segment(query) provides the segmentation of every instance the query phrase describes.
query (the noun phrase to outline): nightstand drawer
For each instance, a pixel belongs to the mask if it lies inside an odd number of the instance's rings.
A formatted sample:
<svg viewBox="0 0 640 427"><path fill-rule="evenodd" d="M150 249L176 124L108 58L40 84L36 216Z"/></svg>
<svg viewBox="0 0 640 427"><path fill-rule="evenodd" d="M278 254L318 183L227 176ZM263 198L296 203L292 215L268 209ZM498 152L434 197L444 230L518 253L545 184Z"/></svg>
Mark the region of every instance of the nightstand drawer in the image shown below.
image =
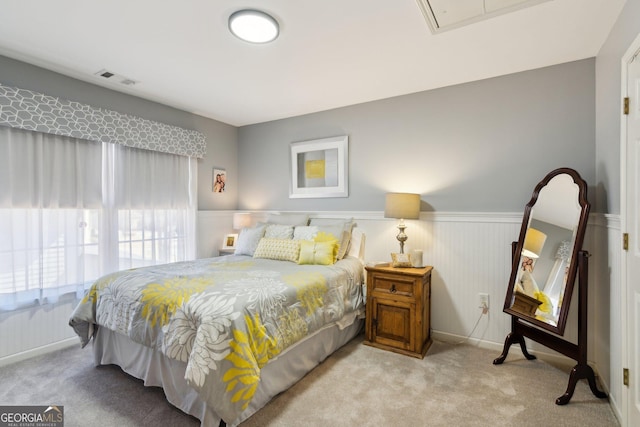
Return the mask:
<svg viewBox="0 0 640 427"><path fill-rule="evenodd" d="M401 277L397 277L378 275L373 275L372 291L374 292L399 296L413 297L415 281L409 278L405 279Z"/></svg>

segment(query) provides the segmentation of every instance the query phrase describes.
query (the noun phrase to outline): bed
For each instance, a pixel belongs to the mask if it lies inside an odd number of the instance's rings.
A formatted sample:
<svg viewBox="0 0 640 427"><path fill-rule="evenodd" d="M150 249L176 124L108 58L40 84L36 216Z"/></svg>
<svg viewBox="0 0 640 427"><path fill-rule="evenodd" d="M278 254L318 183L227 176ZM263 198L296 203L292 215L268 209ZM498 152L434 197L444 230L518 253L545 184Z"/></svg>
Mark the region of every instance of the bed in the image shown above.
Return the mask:
<svg viewBox="0 0 640 427"><path fill-rule="evenodd" d="M270 225L261 225L260 240L247 254L237 250L233 255L127 270L107 275L96 281L74 311L69 322L80 338L84 348L92 340L96 365L115 364L134 377L144 380L145 385L162 387L169 402L183 411L198 418L203 426L236 425L247 419L279 393L287 389L336 350L351 340L361 331L364 314L362 251L364 247L364 235L351 228L329 244L324 233L318 233L318 226L300 226L302 239L264 233ZM298 244L298 256L284 254ZM333 262L319 262L328 256L333 257ZM246 236L259 227L246 230ZM310 236L323 236L315 242Z"/></svg>

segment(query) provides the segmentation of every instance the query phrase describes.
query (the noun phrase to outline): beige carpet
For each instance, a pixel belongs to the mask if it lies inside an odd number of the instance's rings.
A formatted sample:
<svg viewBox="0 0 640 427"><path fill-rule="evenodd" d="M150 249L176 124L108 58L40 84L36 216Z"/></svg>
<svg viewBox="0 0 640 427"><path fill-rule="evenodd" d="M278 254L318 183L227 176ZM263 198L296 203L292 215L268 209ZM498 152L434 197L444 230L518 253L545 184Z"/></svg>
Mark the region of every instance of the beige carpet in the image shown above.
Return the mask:
<svg viewBox="0 0 640 427"><path fill-rule="evenodd" d="M472 346L434 342L423 361L363 345L361 336L342 348L290 389L277 397L241 426L537 426L619 426L606 398L599 399L592 395L585 381L579 382L571 402L565 406L554 405L555 398L563 394L567 386L568 370L554 367L544 362L524 360L518 347L513 348L504 365L494 366L491 361L499 354ZM200 422L167 404L160 389L144 387L142 382L126 375L117 367L93 367L91 349L70 348L9 366L0 369L0 405L65 405L65 426L197 426Z"/></svg>

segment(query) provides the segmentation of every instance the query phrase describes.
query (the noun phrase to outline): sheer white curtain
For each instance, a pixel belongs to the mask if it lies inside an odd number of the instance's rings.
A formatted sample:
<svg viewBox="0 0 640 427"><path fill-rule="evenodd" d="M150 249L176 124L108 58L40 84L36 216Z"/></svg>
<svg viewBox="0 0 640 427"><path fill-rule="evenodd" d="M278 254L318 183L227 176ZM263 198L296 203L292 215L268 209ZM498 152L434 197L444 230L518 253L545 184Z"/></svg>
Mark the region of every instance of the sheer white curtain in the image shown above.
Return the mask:
<svg viewBox="0 0 640 427"><path fill-rule="evenodd" d="M98 218L101 207L101 144L66 137L50 135L4 127L0 127L0 309L12 309L24 305L56 300L60 294L72 292L82 293L85 282L96 278L100 274L98 258L97 233Z"/></svg>
<svg viewBox="0 0 640 427"><path fill-rule="evenodd" d="M111 240L117 247L117 254L113 259L117 259L117 265L112 266L118 270L162 263L173 262L195 258L196 195L197 161L193 158L127 147L108 143L107 151L113 167L104 180L109 183L106 192L117 218L117 236L113 235Z"/></svg>
<svg viewBox="0 0 640 427"><path fill-rule="evenodd" d="M196 160L188 157L130 148L110 143L100 143L4 127L0 127L0 309L14 309L21 306L55 301L60 295L72 292L81 295L87 285L103 274L126 268L191 259L195 258L196 190Z"/></svg>

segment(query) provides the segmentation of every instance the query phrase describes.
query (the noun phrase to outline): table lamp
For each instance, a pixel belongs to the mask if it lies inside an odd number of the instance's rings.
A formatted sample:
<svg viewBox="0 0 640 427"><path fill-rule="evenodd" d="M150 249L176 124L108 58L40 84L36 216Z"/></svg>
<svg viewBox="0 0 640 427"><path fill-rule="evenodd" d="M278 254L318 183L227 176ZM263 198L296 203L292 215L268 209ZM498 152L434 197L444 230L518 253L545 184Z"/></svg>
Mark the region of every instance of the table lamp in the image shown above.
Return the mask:
<svg viewBox="0 0 640 427"><path fill-rule="evenodd" d="M396 239L400 242L400 253L404 253L404 243L408 237L405 233L406 226L403 221L406 219L418 219L420 214L420 195L411 193L386 193L385 206L384 218L391 218L400 219L400 222L398 226L399 232Z"/></svg>
<svg viewBox="0 0 640 427"><path fill-rule="evenodd" d="M533 228L529 228L526 233L522 253L522 255L532 259L537 259L540 255L545 242L547 237L547 235L538 230Z"/></svg>
<svg viewBox="0 0 640 427"><path fill-rule="evenodd" d="M236 230L240 230L247 227L250 227L252 219L250 213L234 213L233 216L233 229Z"/></svg>

